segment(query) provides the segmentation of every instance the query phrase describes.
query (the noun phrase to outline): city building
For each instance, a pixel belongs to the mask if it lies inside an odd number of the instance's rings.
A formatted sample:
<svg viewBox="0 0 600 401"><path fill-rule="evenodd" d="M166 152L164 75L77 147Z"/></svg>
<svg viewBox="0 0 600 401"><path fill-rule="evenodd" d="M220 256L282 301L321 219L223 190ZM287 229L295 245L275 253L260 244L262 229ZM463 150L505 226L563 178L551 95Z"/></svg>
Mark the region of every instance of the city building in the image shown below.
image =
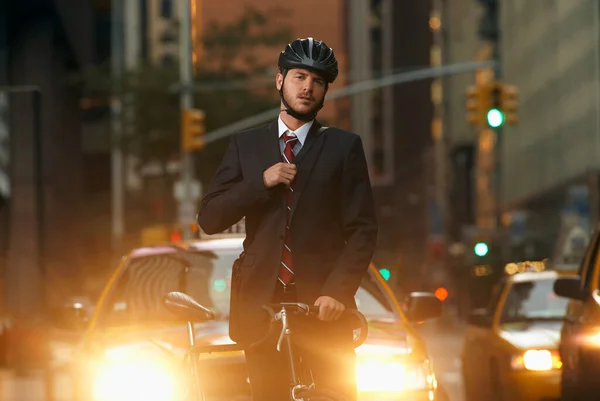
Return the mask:
<svg viewBox="0 0 600 401"><path fill-rule="evenodd" d="M4 179L2 208L0 212L0 257L2 288L0 306L1 312L19 318L38 316L49 303L78 292L85 266L84 239L81 234L84 208L84 188L81 132L80 89L68 84L73 75L86 65L96 61L98 44L95 39L94 7L102 2L82 1L67 5L63 2L47 0L32 2L15 2L4 0L0 2L0 85L9 91L0 91L0 104L2 120L2 170ZM38 104L35 93L40 93Z"/></svg>
<svg viewBox="0 0 600 401"><path fill-rule="evenodd" d="M519 89L519 122L515 127L507 126L502 133L501 203L509 222L512 215L521 217L513 220L524 220L527 232L539 238L542 255L550 253L565 223L565 214L578 214L583 225L598 222L598 172L600 165L600 4L592 0L579 1L555 0L538 3L525 0L501 1L500 13L502 78Z"/></svg>

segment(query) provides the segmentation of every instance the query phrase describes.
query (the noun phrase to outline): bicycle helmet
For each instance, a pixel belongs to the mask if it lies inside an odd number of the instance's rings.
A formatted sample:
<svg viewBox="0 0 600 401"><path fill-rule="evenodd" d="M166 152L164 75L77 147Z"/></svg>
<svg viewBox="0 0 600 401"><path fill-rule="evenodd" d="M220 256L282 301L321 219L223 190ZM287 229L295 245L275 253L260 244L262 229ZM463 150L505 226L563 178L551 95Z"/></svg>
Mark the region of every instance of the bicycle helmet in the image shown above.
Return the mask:
<svg viewBox="0 0 600 401"><path fill-rule="evenodd" d="M286 46L285 50L280 53L278 64L280 69L286 70L296 68L309 69L322 74L328 83L333 83L337 77L338 73L338 63L335 57L333 50L322 41L310 38L304 39L297 39Z"/></svg>
<svg viewBox="0 0 600 401"><path fill-rule="evenodd" d="M307 69L321 74L328 83L333 83L338 75L338 63L335 57L333 50L322 41L309 38L304 39L297 39L290 43L286 47L281 53L278 60L278 66L283 76L284 81L287 74L288 70L296 68ZM286 112L293 117L302 121L309 121L315 118L318 112L323 106L324 99L314 112L308 113L299 113L292 109L284 99L283 88L283 82L279 93Z"/></svg>

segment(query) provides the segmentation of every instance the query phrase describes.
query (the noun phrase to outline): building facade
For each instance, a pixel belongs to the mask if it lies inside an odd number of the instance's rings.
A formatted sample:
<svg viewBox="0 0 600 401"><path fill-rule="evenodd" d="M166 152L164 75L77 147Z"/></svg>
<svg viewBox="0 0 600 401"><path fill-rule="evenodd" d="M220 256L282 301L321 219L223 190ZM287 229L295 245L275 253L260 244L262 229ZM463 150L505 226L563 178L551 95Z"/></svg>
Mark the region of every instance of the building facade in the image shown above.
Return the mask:
<svg viewBox="0 0 600 401"><path fill-rule="evenodd" d="M3 162L8 159L9 191L2 208L2 248L0 254L2 269L2 312L17 318L31 317L42 313L47 303L75 294L80 287L85 264L82 233L83 199L83 160L81 142L81 119L78 88L65 84L81 67L94 61L96 53L92 2L79 2L75 5L66 6L63 2L46 0L24 3L2 0L0 6L0 86L9 87L9 91L0 93L4 120L4 136L10 144L3 155ZM36 105L34 92L26 88L33 88L39 91L41 99ZM35 138L38 133L42 141Z"/></svg>
<svg viewBox="0 0 600 401"><path fill-rule="evenodd" d="M503 79L519 88L519 123L513 127L509 126L503 129L501 141L501 159L502 205L510 220L511 213L525 216L527 231L534 236L542 237L543 254L547 254L558 245L556 240L565 226L565 215L579 214L583 226L589 224L590 220L597 221L598 207L597 173L600 166L600 3L593 0L574 1L564 0L551 0L541 3L524 0L506 0L501 3L500 13L501 43L501 66Z"/></svg>

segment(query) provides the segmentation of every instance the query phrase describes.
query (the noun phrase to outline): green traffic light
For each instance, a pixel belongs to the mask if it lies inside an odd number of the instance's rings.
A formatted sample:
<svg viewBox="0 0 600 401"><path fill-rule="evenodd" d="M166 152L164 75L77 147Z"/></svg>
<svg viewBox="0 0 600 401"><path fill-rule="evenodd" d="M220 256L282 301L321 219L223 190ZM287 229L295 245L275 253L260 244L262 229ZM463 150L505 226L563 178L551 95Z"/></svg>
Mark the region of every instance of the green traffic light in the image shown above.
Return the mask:
<svg viewBox="0 0 600 401"><path fill-rule="evenodd" d="M379 270L380 273L385 280L388 281L391 275L390 271L388 269L384 268L383 268Z"/></svg>
<svg viewBox="0 0 600 401"><path fill-rule="evenodd" d="M488 125L493 128L497 128L503 125L505 119L504 115L499 109L495 108L488 110L487 117Z"/></svg>
<svg viewBox="0 0 600 401"><path fill-rule="evenodd" d="M221 279L218 279L213 282L214 290L218 292L222 292L226 290L227 288L227 284L225 280Z"/></svg>
<svg viewBox="0 0 600 401"><path fill-rule="evenodd" d="M483 242L478 242L474 247L474 253L478 256L482 257L486 255L488 253L489 249L487 244Z"/></svg>

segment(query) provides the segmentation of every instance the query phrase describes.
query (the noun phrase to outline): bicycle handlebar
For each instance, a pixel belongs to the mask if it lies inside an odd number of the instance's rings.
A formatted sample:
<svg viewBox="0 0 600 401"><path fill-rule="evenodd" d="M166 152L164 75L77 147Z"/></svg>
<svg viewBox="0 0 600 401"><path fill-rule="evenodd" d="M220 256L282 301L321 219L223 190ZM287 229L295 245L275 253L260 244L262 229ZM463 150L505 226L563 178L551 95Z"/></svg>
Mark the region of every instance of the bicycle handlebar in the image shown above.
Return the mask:
<svg viewBox="0 0 600 401"><path fill-rule="evenodd" d="M281 303L263 305L263 308L269 312L270 316L270 324L266 335L257 341L249 345L250 350L261 346L274 336L277 331L280 331L277 347L279 352L282 341L288 326L288 313L301 314L305 316L317 316L319 312L319 307L310 305L303 303L293 303L285 302ZM341 319L353 319L353 330L359 329L360 333L358 337L353 340L354 349L358 347L366 341L368 334L368 323L364 315L359 311L352 309L346 309L343 314ZM281 322L281 329L277 328ZM277 313L274 309L278 309Z"/></svg>

